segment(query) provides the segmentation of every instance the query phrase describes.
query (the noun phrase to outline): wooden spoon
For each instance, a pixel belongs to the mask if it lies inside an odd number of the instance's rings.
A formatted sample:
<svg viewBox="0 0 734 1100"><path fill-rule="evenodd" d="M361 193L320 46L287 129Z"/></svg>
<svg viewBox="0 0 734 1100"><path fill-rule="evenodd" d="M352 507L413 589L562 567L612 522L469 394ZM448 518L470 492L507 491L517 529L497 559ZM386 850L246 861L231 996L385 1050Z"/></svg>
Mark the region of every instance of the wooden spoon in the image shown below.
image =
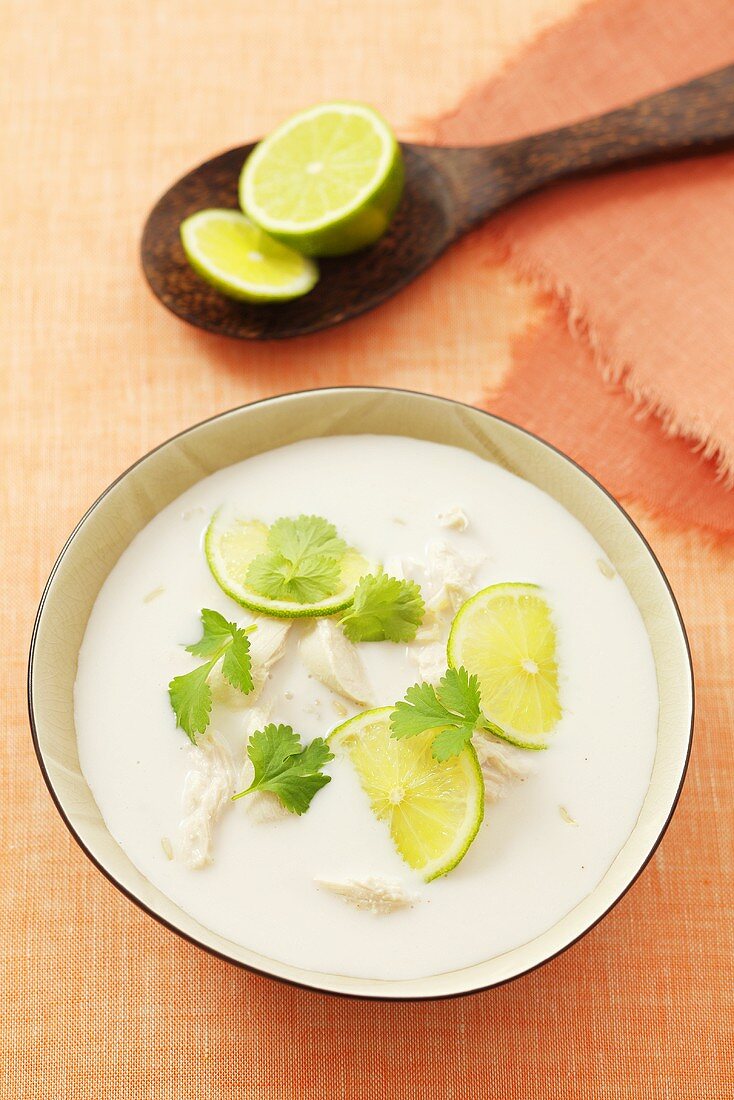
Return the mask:
<svg viewBox="0 0 734 1100"><path fill-rule="evenodd" d="M493 146L452 148L403 143L406 172L405 192L387 235L369 249L341 258L320 261L321 280L310 294L285 304L253 305L228 300L200 279L187 264L178 235L181 220L205 207L238 208L237 187L240 170L253 145L241 146L213 158L184 176L158 201L147 219L142 238L142 265L149 284L164 305L183 320L209 331L244 339L278 339L311 333L337 324L373 308L417 277L456 239L509 203L548 184L574 176L734 147L734 65L610 113L552 131Z"/></svg>

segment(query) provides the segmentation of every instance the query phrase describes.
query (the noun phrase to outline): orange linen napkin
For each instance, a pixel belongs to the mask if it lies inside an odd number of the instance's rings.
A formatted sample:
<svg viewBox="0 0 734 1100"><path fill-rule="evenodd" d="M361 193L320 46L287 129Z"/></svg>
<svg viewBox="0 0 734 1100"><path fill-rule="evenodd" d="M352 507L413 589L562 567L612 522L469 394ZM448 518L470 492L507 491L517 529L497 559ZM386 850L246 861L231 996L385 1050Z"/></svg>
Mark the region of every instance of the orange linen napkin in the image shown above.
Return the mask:
<svg viewBox="0 0 734 1100"><path fill-rule="evenodd" d="M620 383L607 379L595 367L589 347L570 333L561 304L552 303L544 320L514 340L513 367L500 388L489 392L484 404L492 411L548 439L596 476L611 493L626 502L638 501L653 515L700 527L717 536L734 535L734 494L717 478L714 459L704 459L684 438L661 432L658 418L637 415L633 400Z"/></svg>
<svg viewBox="0 0 734 1100"><path fill-rule="evenodd" d="M711 458L727 484L734 476L734 155L727 154L573 182L525 199L480 230L506 250L514 264L557 298L557 307L541 331L522 339L515 358L516 370L489 406L543 433L590 467L618 494L642 497L651 507L723 532L734 531L734 496L713 485ZM711 0L703 8L697 0L601 0L545 34L502 74L468 94L457 109L431 125L431 138L441 144L488 144L564 124L610 109L734 61L734 7L729 0ZM698 453L692 457L680 446L666 445L653 425L638 421L653 411L667 434L691 441ZM605 378L618 385L606 387L585 377L583 356L601 366ZM623 391L631 395L635 410L624 410ZM634 426L628 411L639 414Z"/></svg>

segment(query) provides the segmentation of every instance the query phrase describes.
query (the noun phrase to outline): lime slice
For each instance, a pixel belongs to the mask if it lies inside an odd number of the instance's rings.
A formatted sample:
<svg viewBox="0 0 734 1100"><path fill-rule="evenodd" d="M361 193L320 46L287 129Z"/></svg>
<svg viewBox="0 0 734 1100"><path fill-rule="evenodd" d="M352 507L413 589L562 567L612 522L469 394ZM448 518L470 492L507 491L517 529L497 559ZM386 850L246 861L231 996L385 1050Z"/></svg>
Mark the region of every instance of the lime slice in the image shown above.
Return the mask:
<svg viewBox="0 0 734 1100"><path fill-rule="evenodd" d="M318 280L318 269L314 263L266 234L238 211L219 209L205 209L187 218L180 226L181 241L189 263L204 280L229 297L252 302L270 302L285 301L304 295L312 289Z"/></svg>
<svg viewBox="0 0 734 1100"><path fill-rule="evenodd" d="M360 578L371 570L372 564L354 549L348 549L341 562L341 584L337 593L323 600L313 603L298 603L290 601L270 599L248 587L245 582L248 568L253 559L267 549L268 527L260 521L237 518L220 511L213 516L205 536L205 552L208 564L217 582L226 594L242 605L255 612L279 618L321 617L334 614L348 607L352 601L355 588Z"/></svg>
<svg viewBox="0 0 734 1100"><path fill-rule="evenodd" d="M556 637L549 607L537 585L505 582L486 588L469 599L460 609L453 623L448 643L448 662L451 667L463 666L478 677L484 715L499 726L508 741L526 748L546 748L546 734L554 728L561 716L556 657Z"/></svg>
<svg viewBox="0 0 734 1100"><path fill-rule="evenodd" d="M367 710L337 727L328 739L333 751L347 752L377 818L387 824L393 841L402 858L429 881L447 873L459 863L477 834L484 812L484 783L475 750L471 745L447 761L438 763L431 753L434 731L401 740L392 737L389 723L392 707Z"/></svg>
<svg viewBox="0 0 734 1100"><path fill-rule="evenodd" d="M359 104L337 102L320 105L294 115L256 146L243 167L239 188L240 206L251 219L272 235L307 255L329 256L347 254L375 242L385 231L401 197L403 185L403 164L401 151L389 126L373 109Z"/></svg>

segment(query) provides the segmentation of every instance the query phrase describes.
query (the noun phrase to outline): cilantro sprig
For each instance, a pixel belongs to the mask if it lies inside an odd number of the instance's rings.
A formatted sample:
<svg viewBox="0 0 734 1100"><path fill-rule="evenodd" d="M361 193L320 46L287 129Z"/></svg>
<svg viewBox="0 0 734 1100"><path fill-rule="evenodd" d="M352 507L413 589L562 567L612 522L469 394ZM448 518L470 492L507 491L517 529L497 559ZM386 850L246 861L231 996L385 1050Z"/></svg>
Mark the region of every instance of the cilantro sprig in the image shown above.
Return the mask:
<svg viewBox="0 0 734 1100"><path fill-rule="evenodd" d="M247 571L245 583L257 593L267 598L305 603L313 603L333 595L338 591L341 572L340 565L348 546L338 535L335 526L321 517L302 515L294 519L284 517L272 524L268 532L267 550L253 559Z"/></svg>
<svg viewBox="0 0 734 1100"><path fill-rule="evenodd" d="M398 579L381 572L362 577L356 587L352 604L340 622L347 638L353 642L379 641L408 642L414 639L425 613L425 607L420 588L414 581Z"/></svg>
<svg viewBox="0 0 734 1100"><path fill-rule="evenodd" d="M440 762L460 753L470 741L476 729L500 736L503 731L482 714L480 691L477 676L471 675L462 667L448 669L436 687L426 682L415 684L407 690L404 700L397 703L390 717L392 736L399 740L432 730L436 732L432 745L432 755Z"/></svg>
<svg viewBox="0 0 734 1100"><path fill-rule="evenodd" d="M205 608L201 610L202 636L198 641L184 648L194 656L204 658L205 662L188 673L174 677L169 684L169 697L179 726L185 731L192 743L196 744L196 735L204 733L209 724L212 701L211 689L208 682L209 675L218 662L222 661L221 671L224 678L230 685L246 694L253 690L249 639L247 635L256 627L240 628L234 623L229 622L218 612Z"/></svg>
<svg viewBox="0 0 734 1100"><path fill-rule="evenodd" d="M233 796L234 801L254 791L269 791L276 794L283 806L291 812L300 815L308 809L315 794L330 781L330 776L323 774L320 769L334 757L323 737L316 738L304 748L299 737L290 726L269 724L265 728L254 732L248 741L247 752L254 768L254 780L247 789Z"/></svg>

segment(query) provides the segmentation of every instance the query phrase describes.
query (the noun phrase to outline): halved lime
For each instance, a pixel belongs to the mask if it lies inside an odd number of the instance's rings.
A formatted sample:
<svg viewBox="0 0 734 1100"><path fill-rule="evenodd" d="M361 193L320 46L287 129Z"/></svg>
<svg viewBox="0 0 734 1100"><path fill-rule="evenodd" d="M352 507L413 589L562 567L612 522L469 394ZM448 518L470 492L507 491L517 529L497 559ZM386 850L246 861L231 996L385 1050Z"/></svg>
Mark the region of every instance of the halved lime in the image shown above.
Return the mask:
<svg viewBox="0 0 734 1100"><path fill-rule="evenodd" d="M390 722L391 707L365 711L336 728L328 739L331 749L348 753L376 817L387 824L393 841L402 858L429 881L447 873L460 862L477 834L484 812L484 783L475 750L471 745L447 761L439 762L432 755L433 730L401 741L391 737Z"/></svg>
<svg viewBox="0 0 734 1100"><path fill-rule="evenodd" d="M350 253L374 242L385 232L402 194L404 171L401 151L389 126L374 110L362 104L337 102L316 106L293 116L257 145L243 166L239 188L240 206L248 216L270 234L309 256L330 256Z"/></svg>
<svg viewBox="0 0 734 1100"><path fill-rule="evenodd" d="M245 583L248 569L253 559L267 550L268 527L260 521L235 517L221 509L212 517L205 536L205 552L208 564L217 582L226 594L242 605L255 612L277 618L317 617L331 615L343 610L352 602L355 588L360 578L371 570L371 564L356 550L349 548L341 560L340 587L334 595L315 603L297 603L292 601L271 599L255 591Z"/></svg>
<svg viewBox="0 0 734 1100"><path fill-rule="evenodd" d="M269 236L238 211L222 209L204 209L183 221L180 228L181 239L188 261L198 274L222 293L232 298L255 302L273 302L289 300L303 295L312 289L318 280L318 269L315 263Z"/></svg>
<svg viewBox="0 0 734 1100"><path fill-rule="evenodd" d="M549 606L537 585L505 582L486 588L472 597L460 608L453 622L448 643L448 662L451 667L463 666L478 678L484 715L499 726L508 741L526 748L545 748L548 734L561 718L556 657L556 636Z"/></svg>

